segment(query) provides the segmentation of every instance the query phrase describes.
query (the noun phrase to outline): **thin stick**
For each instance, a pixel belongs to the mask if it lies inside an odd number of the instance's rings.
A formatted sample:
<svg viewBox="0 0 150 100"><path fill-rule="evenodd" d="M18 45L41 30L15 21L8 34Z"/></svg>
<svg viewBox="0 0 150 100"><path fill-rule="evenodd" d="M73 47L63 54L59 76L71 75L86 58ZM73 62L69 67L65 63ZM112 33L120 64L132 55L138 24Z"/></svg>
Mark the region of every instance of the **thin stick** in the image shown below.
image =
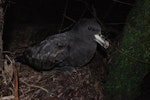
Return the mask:
<svg viewBox="0 0 150 100"><path fill-rule="evenodd" d="M10 100L15 98L13 97L15 96L12 95L8 96L0 97L0 100Z"/></svg>
<svg viewBox="0 0 150 100"><path fill-rule="evenodd" d="M66 0L65 8L64 11L63 15L67 15L66 14L68 4L68 0ZM63 17L62 22L60 26L59 33L60 33L63 26L64 20L65 19L64 16Z"/></svg>
<svg viewBox="0 0 150 100"><path fill-rule="evenodd" d="M14 86L14 92L15 100L19 100L18 89L18 72L16 66L13 64L14 77L14 84L15 88Z"/></svg>
<svg viewBox="0 0 150 100"><path fill-rule="evenodd" d="M28 84L27 82L21 81L23 83L30 87L38 88L48 93L48 90L42 87L32 84Z"/></svg>
<svg viewBox="0 0 150 100"><path fill-rule="evenodd" d="M108 25L125 25L127 23L105 23Z"/></svg>
<svg viewBox="0 0 150 100"><path fill-rule="evenodd" d="M116 48L118 52L126 56L131 59L141 63L148 64L150 64L150 62L147 62L136 58L128 54L121 50L117 48Z"/></svg>
<svg viewBox="0 0 150 100"><path fill-rule="evenodd" d="M73 24L70 24L70 25L61 30L61 32L63 32L67 30L73 26Z"/></svg>
<svg viewBox="0 0 150 100"><path fill-rule="evenodd" d="M5 55L5 57L10 61L11 65L13 62L8 55Z"/></svg>
<svg viewBox="0 0 150 100"><path fill-rule="evenodd" d="M132 4L128 3L118 0L112 0L115 2L120 3L125 5L132 6Z"/></svg>
<svg viewBox="0 0 150 100"><path fill-rule="evenodd" d="M73 23L77 23L76 22L73 18L71 18L68 16L64 14L64 17L69 20L73 22Z"/></svg>
<svg viewBox="0 0 150 100"><path fill-rule="evenodd" d="M10 63L11 63L13 68L14 82L14 98L15 100L19 100L18 89L18 73L17 69L15 65L15 61L14 60L10 60L12 59L7 55L5 55L6 59L8 59Z"/></svg>
<svg viewBox="0 0 150 100"><path fill-rule="evenodd" d="M84 10L82 12L80 16L80 19L84 16L87 10L87 5Z"/></svg>

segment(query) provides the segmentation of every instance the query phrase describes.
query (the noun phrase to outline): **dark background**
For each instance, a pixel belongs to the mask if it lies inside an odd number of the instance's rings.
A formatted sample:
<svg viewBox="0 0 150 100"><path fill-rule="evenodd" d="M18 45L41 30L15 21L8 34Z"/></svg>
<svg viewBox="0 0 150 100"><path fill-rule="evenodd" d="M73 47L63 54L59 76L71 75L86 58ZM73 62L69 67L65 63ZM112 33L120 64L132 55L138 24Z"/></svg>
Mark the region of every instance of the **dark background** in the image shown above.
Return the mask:
<svg viewBox="0 0 150 100"><path fill-rule="evenodd" d="M121 1L113 0L11 0L7 0L4 7L5 9L5 18L4 33L3 37L4 45L4 50L14 51L9 47L11 46L15 49L13 45L14 43L16 47L19 47L18 43L22 41L28 41L32 40L32 43L27 43L26 42L27 46L33 44L42 40L46 38L47 36L52 35L57 33L69 26L75 23L68 19L63 16L64 12L66 11L65 15L70 18L76 21L76 23L79 19L84 18L94 18L93 13L92 7L94 8L96 13L96 17L100 20L102 28L102 30L109 31L104 27L110 28L114 30L117 30L119 34L120 34L122 30L125 23L126 18L129 12L134 5L134 0L119 0ZM63 17L64 18L63 25L62 23ZM116 37L116 33L115 35L113 36L110 37ZM13 42L16 41L18 42Z"/></svg>
<svg viewBox="0 0 150 100"><path fill-rule="evenodd" d="M6 24L9 23L16 21L27 23L31 22L38 23L40 22L45 23L56 23L60 24L62 20L65 7L66 3L67 0L14 0L10 2L9 1L7 7L7 11L5 19L6 20ZM124 23L127 15L134 4L134 2L135 0L111 0L68 0L67 8L66 13L67 16L77 21L78 20L82 17L93 17L91 14L92 4L96 10L97 16L100 20L104 22L105 24L110 25L109 23ZM86 11L85 12L85 13L82 12ZM127 3L129 4L124 4ZM127 5L130 4L132 5ZM66 22L68 21L67 19Z"/></svg>

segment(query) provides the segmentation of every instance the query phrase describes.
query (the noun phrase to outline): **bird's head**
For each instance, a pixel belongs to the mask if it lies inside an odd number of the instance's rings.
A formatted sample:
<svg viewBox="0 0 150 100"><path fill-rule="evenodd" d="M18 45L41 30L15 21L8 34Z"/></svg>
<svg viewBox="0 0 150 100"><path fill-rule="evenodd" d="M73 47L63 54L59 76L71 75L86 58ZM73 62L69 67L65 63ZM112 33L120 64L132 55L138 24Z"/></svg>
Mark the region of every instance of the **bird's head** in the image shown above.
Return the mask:
<svg viewBox="0 0 150 100"><path fill-rule="evenodd" d="M86 38L91 39L95 41L99 44L106 49L109 47L109 43L101 33L101 28L97 21L94 19L84 19L80 20L75 26L74 29L78 31L79 34L82 34L81 37L82 35L82 38L88 37Z"/></svg>

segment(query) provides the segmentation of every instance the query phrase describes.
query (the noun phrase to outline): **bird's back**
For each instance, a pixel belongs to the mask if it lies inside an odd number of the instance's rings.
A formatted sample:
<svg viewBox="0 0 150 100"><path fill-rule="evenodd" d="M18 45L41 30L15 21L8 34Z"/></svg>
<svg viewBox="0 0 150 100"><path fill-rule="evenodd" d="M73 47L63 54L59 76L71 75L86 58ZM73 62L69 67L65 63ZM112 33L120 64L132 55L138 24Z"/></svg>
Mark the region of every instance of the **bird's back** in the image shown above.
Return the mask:
<svg viewBox="0 0 150 100"><path fill-rule="evenodd" d="M49 70L58 65L68 56L68 49L69 45L67 33L62 33L64 34L58 34L51 36L44 40L40 43L32 47L31 47L24 52L23 55L24 56L19 57L25 65L26 64L27 64L34 68L38 70Z"/></svg>

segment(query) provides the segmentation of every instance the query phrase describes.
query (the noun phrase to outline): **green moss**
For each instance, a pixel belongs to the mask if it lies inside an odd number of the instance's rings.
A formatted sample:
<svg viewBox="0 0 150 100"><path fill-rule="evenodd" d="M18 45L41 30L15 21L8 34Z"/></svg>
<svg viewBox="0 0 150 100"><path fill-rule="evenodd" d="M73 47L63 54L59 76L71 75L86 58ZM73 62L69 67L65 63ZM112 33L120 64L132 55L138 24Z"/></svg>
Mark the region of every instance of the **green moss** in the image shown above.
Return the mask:
<svg viewBox="0 0 150 100"><path fill-rule="evenodd" d="M140 86L142 80L146 74L147 74L150 69L150 65L148 64L146 64L146 62L150 62L150 36L150 5L150 1L148 0L137 0L136 6L133 9L129 15L127 22L127 24L124 29L124 35L122 40L120 44L120 48L125 54L121 53L117 51L113 53L113 63L111 67L110 72L106 86L107 90L109 94L109 99L112 100L134 100L135 96L139 95L140 94L139 89L139 84ZM134 58L127 57L130 56L131 56ZM125 55L126 54L128 54L128 56ZM143 60L143 64L142 62Z"/></svg>

